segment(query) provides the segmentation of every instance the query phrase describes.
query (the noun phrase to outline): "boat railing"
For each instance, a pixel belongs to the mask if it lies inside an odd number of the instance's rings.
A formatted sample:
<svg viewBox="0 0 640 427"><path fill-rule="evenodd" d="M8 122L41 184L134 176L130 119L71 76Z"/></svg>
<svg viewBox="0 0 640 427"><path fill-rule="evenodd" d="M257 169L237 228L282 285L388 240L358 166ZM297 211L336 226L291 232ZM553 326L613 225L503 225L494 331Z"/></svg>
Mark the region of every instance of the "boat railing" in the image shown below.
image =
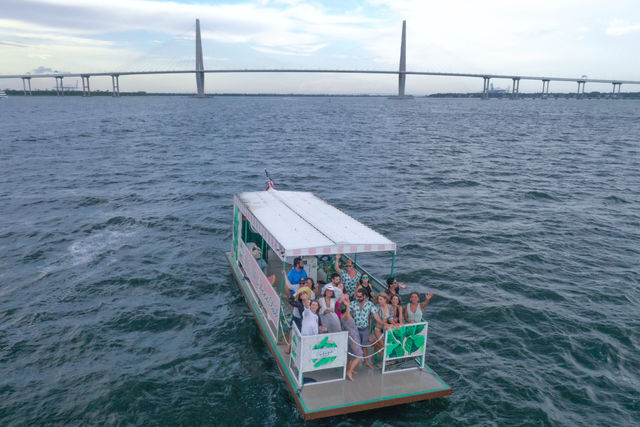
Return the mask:
<svg viewBox="0 0 640 427"><path fill-rule="evenodd" d="M348 332L346 331L313 335L302 335L294 323L292 329L291 351L288 366L299 390L304 386L304 374L311 372L322 370L337 369L342 369L342 374L338 378L330 376L327 380L317 378L312 382L305 385L308 385L318 384L344 380L346 375L348 339Z"/></svg>
<svg viewBox="0 0 640 427"><path fill-rule="evenodd" d="M280 309L279 322L279 335L277 341L279 344L288 343L289 339L287 338L291 328L292 313L286 313L284 308L284 304L282 304Z"/></svg>

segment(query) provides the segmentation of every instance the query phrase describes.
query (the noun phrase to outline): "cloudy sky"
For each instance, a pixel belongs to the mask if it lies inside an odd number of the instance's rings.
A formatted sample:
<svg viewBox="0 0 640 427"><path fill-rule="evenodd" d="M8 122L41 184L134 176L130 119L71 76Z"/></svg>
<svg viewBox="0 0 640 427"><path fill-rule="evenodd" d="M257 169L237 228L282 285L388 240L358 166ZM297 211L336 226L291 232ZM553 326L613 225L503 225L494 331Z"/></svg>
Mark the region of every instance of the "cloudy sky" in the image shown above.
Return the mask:
<svg viewBox="0 0 640 427"><path fill-rule="evenodd" d="M196 17L201 21L205 69L243 68L317 68L394 70L398 68L402 20L407 19L407 70L414 71L540 75L640 80L640 3L636 0L519 0L446 0L339 0L317 1L279 0L232 1L228 0L0 0L0 74L34 73L51 71L82 72L193 69L195 61L194 30ZM372 75L210 74L205 77L206 92L349 93L387 94L397 92L397 77ZM196 89L193 75L126 77L120 77L121 91L140 90L170 92L191 92ZM482 91L482 79L408 76L407 93L418 94L451 91ZM96 78L91 80L92 88L110 89L110 78ZM551 91L574 91L576 84L552 83ZM541 82L522 82L520 91L539 91ZM52 88L54 79L34 80L33 88ZM0 88L20 88L21 80L0 80ZM588 85L587 90L610 91L610 85ZM494 86L504 88L510 86L511 80L496 80ZM64 85L76 85L76 78L67 78ZM623 90L640 90L636 87L623 86Z"/></svg>

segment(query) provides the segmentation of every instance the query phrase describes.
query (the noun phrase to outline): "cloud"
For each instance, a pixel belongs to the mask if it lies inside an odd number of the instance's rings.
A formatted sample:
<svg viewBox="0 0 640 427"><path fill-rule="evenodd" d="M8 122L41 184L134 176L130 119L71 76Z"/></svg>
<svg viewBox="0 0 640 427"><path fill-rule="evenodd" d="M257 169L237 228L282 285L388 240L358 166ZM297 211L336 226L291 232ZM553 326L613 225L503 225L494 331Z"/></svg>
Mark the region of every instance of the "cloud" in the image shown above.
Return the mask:
<svg viewBox="0 0 640 427"><path fill-rule="evenodd" d="M50 68L42 66L39 66L32 71L33 74L49 74L53 73L54 70Z"/></svg>
<svg viewBox="0 0 640 427"><path fill-rule="evenodd" d="M145 31L179 36L193 33L194 18L200 18L203 29L202 38L216 41L241 43L250 42L260 46L273 47L274 40L278 40L277 47L283 48L298 39L338 38L345 32L361 32L364 36L364 27L376 21L357 14L329 13L320 5L301 4L297 2L257 3L251 2L231 4L185 4L169 1L131 0L112 0L108 2L88 2L84 0L3 0L3 18L49 29L54 28L66 34L96 35L129 31Z"/></svg>
<svg viewBox="0 0 640 427"><path fill-rule="evenodd" d="M265 47L254 46L252 49L264 53L280 55L297 56L308 56L317 51L327 46L327 44L317 44L319 45L307 46L299 45L291 47L287 50L282 50Z"/></svg>
<svg viewBox="0 0 640 427"><path fill-rule="evenodd" d="M25 47L29 47L26 44L13 42L0 40L0 45L12 47L21 47L19 48Z"/></svg>
<svg viewBox="0 0 640 427"><path fill-rule="evenodd" d="M605 34L609 36L620 36L635 32L640 31L640 24L629 24L628 21L621 19L614 19L609 25L605 31Z"/></svg>

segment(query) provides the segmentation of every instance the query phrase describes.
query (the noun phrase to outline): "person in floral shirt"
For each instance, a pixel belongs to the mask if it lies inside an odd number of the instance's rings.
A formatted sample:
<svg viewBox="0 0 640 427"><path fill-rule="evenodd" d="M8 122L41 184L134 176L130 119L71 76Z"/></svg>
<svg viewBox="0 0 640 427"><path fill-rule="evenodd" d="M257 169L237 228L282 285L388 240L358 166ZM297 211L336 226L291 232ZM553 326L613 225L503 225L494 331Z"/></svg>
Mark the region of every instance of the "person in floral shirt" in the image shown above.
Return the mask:
<svg viewBox="0 0 640 427"><path fill-rule="evenodd" d="M362 345L368 345L369 341L369 320L370 314L377 318L377 309L373 303L367 299L365 292L359 290L355 292L355 300L351 302L349 308L357 329ZM373 369L373 366L370 360L370 356L367 358L367 347L363 347L364 357L365 355L364 362L368 367Z"/></svg>
<svg viewBox="0 0 640 427"><path fill-rule="evenodd" d="M353 262L348 258L345 262L345 270L340 269L340 262L341 254L336 255L335 269L338 274L340 274L341 281L344 285L347 292L352 299L356 289L362 275L355 269Z"/></svg>

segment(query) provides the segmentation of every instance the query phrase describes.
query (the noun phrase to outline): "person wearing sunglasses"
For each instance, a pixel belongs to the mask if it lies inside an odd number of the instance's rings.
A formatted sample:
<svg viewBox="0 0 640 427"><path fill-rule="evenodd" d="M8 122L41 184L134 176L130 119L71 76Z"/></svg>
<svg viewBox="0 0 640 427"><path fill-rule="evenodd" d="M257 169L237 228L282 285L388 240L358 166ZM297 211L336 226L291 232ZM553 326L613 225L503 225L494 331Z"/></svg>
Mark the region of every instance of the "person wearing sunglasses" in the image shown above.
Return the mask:
<svg viewBox="0 0 640 427"><path fill-rule="evenodd" d="M394 277L390 277L386 279L387 284L387 288L385 292L390 298L394 295L399 295L400 288L401 289L405 289L407 286L402 282L398 282Z"/></svg>
<svg viewBox="0 0 640 427"><path fill-rule="evenodd" d="M341 254L336 254L335 269L340 276L341 281L344 285L346 291L351 298L353 298L355 292L360 279L361 275L356 269L354 264L352 260L347 259L344 264L344 270L340 268L340 262Z"/></svg>
<svg viewBox="0 0 640 427"><path fill-rule="evenodd" d="M363 273L359 281L356 291L361 289L362 290L366 293L369 300L374 300L375 298L375 293L373 290L372 285L370 281L370 277L368 273Z"/></svg>

